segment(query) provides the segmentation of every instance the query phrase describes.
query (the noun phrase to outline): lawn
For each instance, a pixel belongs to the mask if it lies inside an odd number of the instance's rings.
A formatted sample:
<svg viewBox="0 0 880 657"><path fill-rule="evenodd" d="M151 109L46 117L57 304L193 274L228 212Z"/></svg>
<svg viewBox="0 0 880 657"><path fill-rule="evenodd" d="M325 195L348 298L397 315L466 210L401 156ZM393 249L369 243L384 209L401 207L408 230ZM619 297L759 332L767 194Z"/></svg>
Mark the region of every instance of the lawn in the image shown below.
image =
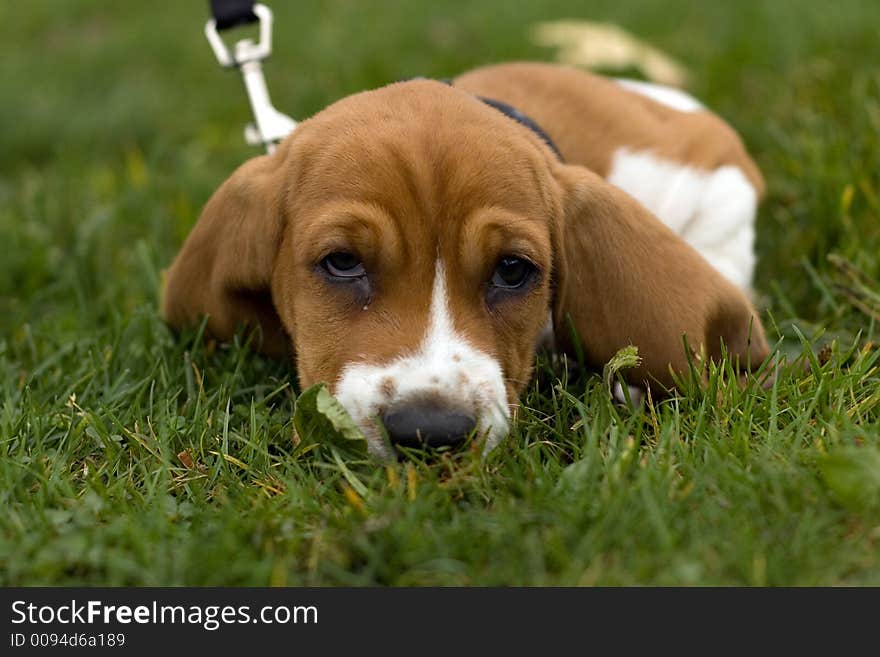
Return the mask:
<svg viewBox="0 0 880 657"><path fill-rule="evenodd" d="M768 333L782 358L773 388L732 386L722 363L704 389L691 384L681 396L632 411L612 404L598 375L557 376L543 364L524 399L524 413L506 442L483 461L475 450L383 466L293 444L294 367L257 356L242 342L217 346L194 331L177 338L156 312L160 277L211 193L240 162L257 153L240 138L249 111L236 73L220 71L201 32L207 2L146 3L36 0L0 5L0 82L0 510L0 585L880 585L880 38L880 3L855 0L715 3L662 0L518 3L504 1L276 2L275 53L265 69L276 106L301 119L346 94L414 75L446 77L482 63L518 58L551 59L553 52L529 43L529 26L540 20L567 18L613 21L680 60L691 70L690 90L738 128L767 178L769 193L759 216L757 292Z"/></svg>

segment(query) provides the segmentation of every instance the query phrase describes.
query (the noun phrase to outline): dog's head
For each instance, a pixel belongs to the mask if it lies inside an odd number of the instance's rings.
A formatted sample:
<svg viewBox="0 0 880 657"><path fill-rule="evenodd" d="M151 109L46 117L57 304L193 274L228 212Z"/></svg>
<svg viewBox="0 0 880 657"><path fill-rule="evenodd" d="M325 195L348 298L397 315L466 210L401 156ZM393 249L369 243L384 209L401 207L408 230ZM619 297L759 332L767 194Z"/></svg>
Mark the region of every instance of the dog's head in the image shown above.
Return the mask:
<svg viewBox="0 0 880 657"><path fill-rule="evenodd" d="M682 338L716 356L723 342L732 355L758 363L768 353L760 323L747 299L688 246L634 200L582 167L564 165L537 135L466 93L436 82L419 79L348 97L302 123L274 154L245 162L214 194L169 272L163 312L174 327L209 316L208 328L217 338L229 338L241 323L261 328L261 348L270 354L294 353L301 386L324 380L362 428L375 455L392 455L385 433L397 444L452 444L476 429L490 448L507 433L511 411L530 376L537 338L551 313L560 347L583 355L588 364L600 367L622 346L636 344L644 361L627 375L632 383L672 384L672 373L688 367Z"/></svg>

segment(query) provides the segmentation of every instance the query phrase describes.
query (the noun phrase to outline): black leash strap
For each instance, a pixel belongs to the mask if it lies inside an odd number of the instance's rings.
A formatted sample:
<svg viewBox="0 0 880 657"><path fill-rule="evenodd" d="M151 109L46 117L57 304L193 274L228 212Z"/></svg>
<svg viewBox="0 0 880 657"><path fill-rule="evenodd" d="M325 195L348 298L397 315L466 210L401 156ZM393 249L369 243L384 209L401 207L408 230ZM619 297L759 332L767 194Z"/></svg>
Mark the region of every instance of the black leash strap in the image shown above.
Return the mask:
<svg viewBox="0 0 880 657"><path fill-rule="evenodd" d="M258 18L253 10L254 0L210 0L210 6L212 15L216 23L216 30L221 31L240 25L256 22Z"/></svg>

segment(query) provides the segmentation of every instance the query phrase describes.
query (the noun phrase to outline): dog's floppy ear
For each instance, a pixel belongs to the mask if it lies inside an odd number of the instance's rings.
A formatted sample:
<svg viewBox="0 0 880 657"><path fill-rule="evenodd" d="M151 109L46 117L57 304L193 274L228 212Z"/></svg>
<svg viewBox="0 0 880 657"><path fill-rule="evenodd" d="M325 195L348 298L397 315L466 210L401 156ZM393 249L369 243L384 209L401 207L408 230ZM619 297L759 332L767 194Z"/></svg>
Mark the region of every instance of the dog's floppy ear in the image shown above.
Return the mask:
<svg viewBox="0 0 880 657"><path fill-rule="evenodd" d="M628 382L638 384L655 381L670 389L674 383L671 371L686 372L689 364L682 335L692 350L718 359L723 341L729 355L743 367L757 367L769 353L760 319L744 293L725 279L689 245L633 198L581 166L560 166L556 176L561 185L562 205L554 230L555 290L553 314L557 343L565 351L582 353L589 366L600 368L623 346L636 345L642 358L641 366L625 372ZM573 344L574 334L582 344Z"/></svg>
<svg viewBox="0 0 880 657"><path fill-rule="evenodd" d="M256 157L243 164L214 193L204 208L199 219L167 273L161 310L167 322L176 329L197 323L207 314L207 331L219 340L229 340L241 324L259 330L254 343L262 352L275 356L285 355L291 347L272 300L271 283L285 222L282 148L273 155Z"/></svg>

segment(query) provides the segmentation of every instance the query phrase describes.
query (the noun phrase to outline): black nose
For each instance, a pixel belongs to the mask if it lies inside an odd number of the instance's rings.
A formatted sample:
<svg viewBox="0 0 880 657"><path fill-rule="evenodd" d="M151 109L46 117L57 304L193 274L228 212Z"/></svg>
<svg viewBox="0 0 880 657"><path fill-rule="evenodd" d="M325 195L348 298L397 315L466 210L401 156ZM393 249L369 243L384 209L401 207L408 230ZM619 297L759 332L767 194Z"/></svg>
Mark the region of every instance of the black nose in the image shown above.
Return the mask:
<svg viewBox="0 0 880 657"><path fill-rule="evenodd" d="M474 417L457 409L430 402L412 402L392 407L382 419L392 444L405 447L426 447L435 448L447 446L456 446L462 443L476 426Z"/></svg>

